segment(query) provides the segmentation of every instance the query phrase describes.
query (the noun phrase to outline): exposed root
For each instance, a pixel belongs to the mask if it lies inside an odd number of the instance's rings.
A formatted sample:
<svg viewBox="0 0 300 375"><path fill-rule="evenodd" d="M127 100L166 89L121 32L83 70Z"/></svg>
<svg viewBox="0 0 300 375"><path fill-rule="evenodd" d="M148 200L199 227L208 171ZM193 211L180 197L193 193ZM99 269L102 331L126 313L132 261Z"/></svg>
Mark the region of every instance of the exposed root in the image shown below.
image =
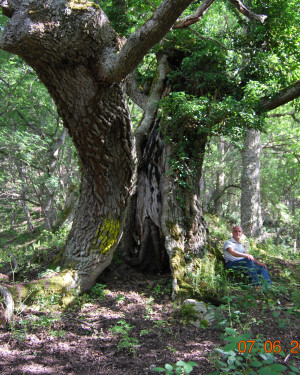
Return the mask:
<svg viewBox="0 0 300 375"><path fill-rule="evenodd" d="M14 308L14 301L11 293L6 287L2 286L0 286L0 295L4 298L5 306L3 313L4 316L1 316L0 317L1 326L5 326L5 324L9 323L12 321ZM3 315L1 313L3 312L0 312L1 315Z"/></svg>

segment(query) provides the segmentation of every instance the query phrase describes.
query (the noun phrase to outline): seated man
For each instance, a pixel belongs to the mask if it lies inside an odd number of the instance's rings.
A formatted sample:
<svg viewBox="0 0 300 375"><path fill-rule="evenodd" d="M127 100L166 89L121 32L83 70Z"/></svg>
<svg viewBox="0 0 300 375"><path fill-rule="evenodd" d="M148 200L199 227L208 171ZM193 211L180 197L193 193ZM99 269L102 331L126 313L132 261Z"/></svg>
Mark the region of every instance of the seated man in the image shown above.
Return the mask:
<svg viewBox="0 0 300 375"><path fill-rule="evenodd" d="M251 284L257 287L263 284L266 288L271 286L271 280L269 275L265 264L257 260L251 255L247 252L243 245L240 241L242 234L242 230L240 226L233 226L232 233L233 237L225 242L223 249L224 256L225 260L225 266L227 269L231 269L240 271L248 275L250 279Z"/></svg>

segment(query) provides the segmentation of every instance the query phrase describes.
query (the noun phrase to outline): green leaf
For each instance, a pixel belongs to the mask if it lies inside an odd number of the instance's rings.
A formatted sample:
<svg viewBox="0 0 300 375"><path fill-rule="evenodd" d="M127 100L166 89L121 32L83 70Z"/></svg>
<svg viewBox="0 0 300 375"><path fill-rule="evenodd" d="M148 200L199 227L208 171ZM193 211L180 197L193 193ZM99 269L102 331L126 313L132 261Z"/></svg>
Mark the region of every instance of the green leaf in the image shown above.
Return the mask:
<svg viewBox="0 0 300 375"><path fill-rule="evenodd" d="M198 364L192 361L190 361L187 363L194 367L198 367Z"/></svg>
<svg viewBox="0 0 300 375"><path fill-rule="evenodd" d="M186 363L185 362L180 360L181 361L177 361L176 364L178 366L179 366L183 367Z"/></svg>
<svg viewBox="0 0 300 375"><path fill-rule="evenodd" d="M300 373L300 370L294 366L293 365L289 365L290 369L296 373Z"/></svg>
<svg viewBox="0 0 300 375"><path fill-rule="evenodd" d="M224 346L223 350L226 352L229 352L234 350L237 349L237 343L235 342L228 344Z"/></svg>
<svg viewBox="0 0 300 375"><path fill-rule="evenodd" d="M286 366L279 364L271 364L270 366L266 366L258 370L259 375L276 375L274 374L280 375L286 368Z"/></svg>
<svg viewBox="0 0 300 375"><path fill-rule="evenodd" d="M286 370L287 367L281 364L273 364L270 366L272 370L277 371L282 371Z"/></svg>
<svg viewBox="0 0 300 375"><path fill-rule="evenodd" d="M263 365L261 362L255 359L254 359L250 361L250 365L253 367L259 368L260 367Z"/></svg>
<svg viewBox="0 0 300 375"><path fill-rule="evenodd" d="M230 335L236 336L237 334L237 332L233 329L229 327L226 327L225 329L226 333L228 333Z"/></svg>
<svg viewBox="0 0 300 375"><path fill-rule="evenodd" d="M183 367L185 372L189 374L193 369L193 365L192 367L189 363L185 363Z"/></svg>

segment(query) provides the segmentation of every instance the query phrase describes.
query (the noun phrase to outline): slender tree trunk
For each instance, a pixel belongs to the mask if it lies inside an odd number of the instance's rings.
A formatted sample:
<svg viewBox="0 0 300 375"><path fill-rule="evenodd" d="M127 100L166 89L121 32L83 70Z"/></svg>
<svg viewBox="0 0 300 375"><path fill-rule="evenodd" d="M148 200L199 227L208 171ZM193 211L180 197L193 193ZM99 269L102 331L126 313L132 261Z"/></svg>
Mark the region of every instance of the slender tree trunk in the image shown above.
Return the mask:
<svg viewBox="0 0 300 375"><path fill-rule="evenodd" d="M24 211L28 229L31 233L34 230L31 219L30 213L27 205L26 194L26 182L22 167L17 159L16 158L15 162L21 182L21 203L23 210Z"/></svg>
<svg viewBox="0 0 300 375"><path fill-rule="evenodd" d="M45 230L52 231L57 222L57 210L55 206L54 196L55 192L54 192L52 187L48 185L47 180L41 184L40 190L42 196L40 199L45 221ZM58 164L59 162L59 153L62 146L64 145L67 134L67 130L64 128L61 133L51 146L51 148L48 153L47 177L51 178L59 168Z"/></svg>
<svg viewBox="0 0 300 375"><path fill-rule="evenodd" d="M11 218L10 223L10 229L12 230L16 229L14 227L15 223L15 219L16 213L15 214L15 209L12 205L11 209L11 213L10 218Z"/></svg>
<svg viewBox="0 0 300 375"><path fill-rule="evenodd" d="M263 233L261 208L260 185L260 165L261 149L260 131L253 129L248 129L244 143L243 158L243 162L241 184L242 191L241 200L241 224L245 234L262 240Z"/></svg>
<svg viewBox="0 0 300 375"><path fill-rule="evenodd" d="M224 185L225 180L224 167L224 162L225 146L224 141L221 136L217 144L220 157L220 161L218 164L218 168L216 174L216 187L213 196L214 209L214 213L220 216L223 214L222 203L222 196Z"/></svg>

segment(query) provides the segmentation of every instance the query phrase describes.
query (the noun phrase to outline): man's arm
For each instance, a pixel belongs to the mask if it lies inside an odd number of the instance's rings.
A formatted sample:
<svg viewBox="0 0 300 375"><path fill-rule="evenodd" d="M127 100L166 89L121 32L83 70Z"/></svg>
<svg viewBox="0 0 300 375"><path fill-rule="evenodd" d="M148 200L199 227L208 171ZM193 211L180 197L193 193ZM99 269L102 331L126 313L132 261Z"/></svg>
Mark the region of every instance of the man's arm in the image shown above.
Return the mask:
<svg viewBox="0 0 300 375"><path fill-rule="evenodd" d="M238 252L233 249L233 247L228 247L226 250L233 256L237 257L241 257L246 258L252 261L255 261L254 257L246 252L242 253Z"/></svg>
<svg viewBox="0 0 300 375"><path fill-rule="evenodd" d="M263 262L261 262L256 259L254 259L254 263L258 265L262 266L267 269L267 267L265 263Z"/></svg>
<svg viewBox="0 0 300 375"><path fill-rule="evenodd" d="M239 257L243 257L248 259L252 261L254 261L255 264L262 266L265 268L267 268L266 264L262 262L261 262L256 259L250 254L246 251L243 253L238 252L236 251L231 247L230 247L226 249L232 256Z"/></svg>

